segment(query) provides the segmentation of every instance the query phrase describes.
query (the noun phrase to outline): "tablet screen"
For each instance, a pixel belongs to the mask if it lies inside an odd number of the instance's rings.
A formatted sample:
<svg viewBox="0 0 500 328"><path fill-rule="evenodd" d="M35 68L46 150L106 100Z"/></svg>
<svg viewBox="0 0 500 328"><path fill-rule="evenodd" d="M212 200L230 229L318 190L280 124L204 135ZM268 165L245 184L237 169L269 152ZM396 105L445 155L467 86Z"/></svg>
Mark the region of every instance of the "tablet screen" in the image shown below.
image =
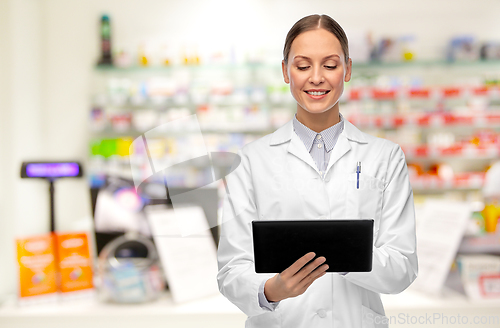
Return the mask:
<svg viewBox="0 0 500 328"><path fill-rule="evenodd" d="M373 236L373 220L261 220L252 222L255 269L257 273L280 273L301 257L310 252L314 252L317 257L324 256L329 267L327 272L369 272L372 268Z"/></svg>

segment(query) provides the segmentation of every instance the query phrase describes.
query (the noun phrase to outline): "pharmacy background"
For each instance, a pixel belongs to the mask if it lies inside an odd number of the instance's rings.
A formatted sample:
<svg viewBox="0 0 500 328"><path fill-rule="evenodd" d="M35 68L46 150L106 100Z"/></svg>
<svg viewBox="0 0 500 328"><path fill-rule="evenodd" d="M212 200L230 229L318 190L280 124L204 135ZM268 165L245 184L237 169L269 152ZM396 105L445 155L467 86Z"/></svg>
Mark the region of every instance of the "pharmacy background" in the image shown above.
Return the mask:
<svg viewBox="0 0 500 328"><path fill-rule="evenodd" d="M441 327L499 327L490 317L500 314L500 129L500 3L494 0L436 1L332 1L286 2L248 0L237 2L222 0L173 2L156 0L120 1L1 0L0 7L0 186L0 327L59 327L69 322L77 328L118 326L243 327L247 316L220 294L217 284L217 252L225 198L242 211L250 204L227 188L232 173L239 164L242 147L279 129L293 118L297 107L281 72L282 48L289 27L302 16L322 12L335 18L346 29L353 66L351 81L347 83L340 101L341 115L363 132L396 142L404 152L415 203L419 270L418 279L402 294L381 296L391 328L428 326L430 318ZM286 179L279 185L293 188ZM370 164L361 162L361 173Z"/></svg>

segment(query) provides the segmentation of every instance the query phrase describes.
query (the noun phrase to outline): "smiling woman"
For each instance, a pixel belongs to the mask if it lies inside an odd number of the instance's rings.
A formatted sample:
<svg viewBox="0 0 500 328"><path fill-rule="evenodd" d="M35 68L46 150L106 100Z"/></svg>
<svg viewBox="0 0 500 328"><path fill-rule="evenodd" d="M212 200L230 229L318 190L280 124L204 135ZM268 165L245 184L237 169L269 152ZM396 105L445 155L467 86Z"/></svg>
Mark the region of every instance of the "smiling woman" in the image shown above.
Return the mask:
<svg viewBox="0 0 500 328"><path fill-rule="evenodd" d="M387 321L379 293L399 293L409 286L417 276L417 266L414 204L404 155L398 144L363 133L339 113L339 100L344 90L344 83L350 81L352 64L349 56L347 38L341 27L327 15L312 15L299 20L287 35L282 63L283 77L297 103L297 112L293 119L273 133L246 145L239 153L241 160L240 164L227 178L227 189L231 198L225 198L218 252L219 271L217 279L221 293L248 315L245 327L254 328L358 327L365 328L387 328ZM348 267L334 267L340 272L327 272L328 268L338 264L299 238L289 235L285 225L282 236L305 246L308 252L278 274L256 274L251 221L260 220L340 220L373 220L372 268L370 272L346 272ZM323 246L335 252L344 252L349 245L335 247L332 243Z"/></svg>

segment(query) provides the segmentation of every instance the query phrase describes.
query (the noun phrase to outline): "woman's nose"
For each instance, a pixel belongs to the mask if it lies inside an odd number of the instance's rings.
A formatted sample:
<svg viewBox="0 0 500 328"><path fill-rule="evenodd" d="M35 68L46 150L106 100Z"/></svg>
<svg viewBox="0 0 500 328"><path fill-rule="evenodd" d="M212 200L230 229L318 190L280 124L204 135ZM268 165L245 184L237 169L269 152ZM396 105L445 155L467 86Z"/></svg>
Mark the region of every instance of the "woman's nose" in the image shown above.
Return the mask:
<svg viewBox="0 0 500 328"><path fill-rule="evenodd" d="M320 68L314 68L309 79L309 82L316 85L321 83L324 82L324 77L322 73Z"/></svg>

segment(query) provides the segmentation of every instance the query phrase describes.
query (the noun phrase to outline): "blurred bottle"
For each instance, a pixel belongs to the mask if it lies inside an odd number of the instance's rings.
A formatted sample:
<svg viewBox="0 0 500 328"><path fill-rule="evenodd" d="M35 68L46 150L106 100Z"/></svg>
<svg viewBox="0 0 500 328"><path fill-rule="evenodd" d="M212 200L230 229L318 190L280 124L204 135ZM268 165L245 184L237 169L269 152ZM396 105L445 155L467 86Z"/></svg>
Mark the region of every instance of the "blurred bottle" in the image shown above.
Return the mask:
<svg viewBox="0 0 500 328"><path fill-rule="evenodd" d="M101 40L101 57L99 61L99 65L112 65L113 61L111 49L111 33L110 20L108 15L103 15L101 18L100 34Z"/></svg>
<svg viewBox="0 0 500 328"><path fill-rule="evenodd" d="M200 63L200 58L198 50L199 49L195 46L194 46L192 51L191 60L191 64L195 65L199 65Z"/></svg>
<svg viewBox="0 0 500 328"><path fill-rule="evenodd" d="M166 45L162 45L161 52L161 64L165 66L170 66L172 63L172 58L169 47Z"/></svg>
<svg viewBox="0 0 500 328"><path fill-rule="evenodd" d="M493 233L497 231L497 227L500 217L500 161L496 161L487 171L485 176L485 180L482 191L485 201L485 207L482 213L484 217L485 221L485 230L489 233Z"/></svg>
<svg viewBox="0 0 500 328"><path fill-rule="evenodd" d="M411 35L406 35L400 38L401 48L402 60L405 61L411 61L415 59L415 40L416 40L415 36Z"/></svg>
<svg viewBox="0 0 500 328"><path fill-rule="evenodd" d="M139 45L138 54L139 65L142 66L147 66L149 65L149 61L148 56L146 53L146 46L143 44Z"/></svg>
<svg viewBox="0 0 500 328"><path fill-rule="evenodd" d="M487 200L484 210L480 213L484 216L485 231L489 233L495 233L497 229L498 222L500 217L500 203L496 200Z"/></svg>

